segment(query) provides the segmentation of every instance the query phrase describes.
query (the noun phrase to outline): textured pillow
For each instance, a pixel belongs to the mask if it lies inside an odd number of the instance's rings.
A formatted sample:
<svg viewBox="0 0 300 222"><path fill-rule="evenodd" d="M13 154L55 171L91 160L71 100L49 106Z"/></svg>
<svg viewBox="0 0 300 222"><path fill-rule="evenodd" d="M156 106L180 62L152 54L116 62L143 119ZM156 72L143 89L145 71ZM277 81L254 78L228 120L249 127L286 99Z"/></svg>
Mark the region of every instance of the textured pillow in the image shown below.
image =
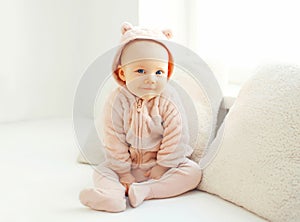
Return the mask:
<svg viewBox="0 0 300 222"><path fill-rule="evenodd" d="M285 65L268 65L257 70L257 74L244 85L236 101L226 117L215 139L209 148L217 150L213 159L203 172L203 179L198 188L221 197L245 208L271 221L300 221L300 67Z"/></svg>
<svg viewBox="0 0 300 222"><path fill-rule="evenodd" d="M211 105L206 93L202 88L198 86L194 79L189 74L178 68L176 68L176 72L173 74L171 84L178 92L186 112L190 135L190 144L194 149L191 159L198 162L201 157L203 151L211 139L211 135L216 134L214 133L216 123L213 116ZM109 94L118 86L113 78L109 78L99 93L95 106L95 125L98 132L92 132L88 135L81 154L78 157L78 161L82 163L98 164L104 160L103 144L101 144L103 132L102 121L102 112L104 104Z"/></svg>

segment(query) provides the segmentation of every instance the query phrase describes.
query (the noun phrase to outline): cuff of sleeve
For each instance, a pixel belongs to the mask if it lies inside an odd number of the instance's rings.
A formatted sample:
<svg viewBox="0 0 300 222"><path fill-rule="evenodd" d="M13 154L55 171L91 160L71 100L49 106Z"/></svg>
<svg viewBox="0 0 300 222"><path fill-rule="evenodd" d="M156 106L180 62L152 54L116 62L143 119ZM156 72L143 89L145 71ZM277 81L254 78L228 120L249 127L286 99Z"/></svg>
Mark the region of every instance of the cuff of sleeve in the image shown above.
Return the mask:
<svg viewBox="0 0 300 222"><path fill-rule="evenodd" d="M181 159L171 160L166 160L166 159L159 161L158 159L157 164L163 167L174 168L178 167L180 164L184 162L185 158L179 158Z"/></svg>

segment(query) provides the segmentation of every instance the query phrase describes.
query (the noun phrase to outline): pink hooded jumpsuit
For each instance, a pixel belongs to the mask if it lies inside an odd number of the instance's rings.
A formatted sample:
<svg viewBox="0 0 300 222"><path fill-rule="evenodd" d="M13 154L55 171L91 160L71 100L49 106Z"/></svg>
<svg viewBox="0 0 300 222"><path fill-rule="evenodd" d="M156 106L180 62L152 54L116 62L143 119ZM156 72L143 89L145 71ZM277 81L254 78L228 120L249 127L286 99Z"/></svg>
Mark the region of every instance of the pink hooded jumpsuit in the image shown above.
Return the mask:
<svg viewBox="0 0 300 222"><path fill-rule="evenodd" d="M126 178L134 178L134 183L131 184L128 195L130 203L133 207L138 206L144 200L158 198L164 198L176 196L193 189L198 185L201 179L202 173L198 165L194 162L187 158L192 154L192 148L188 145L189 139L188 129L184 111L176 91L169 84L160 95L147 101L139 98L134 95L128 90L126 86L120 87L110 96L105 106L104 129L104 141L106 153L106 161L98 166L95 171L93 176L95 188L87 189L81 193L80 198L82 203L94 209L115 212L126 210L125 188L119 181L121 177ZM150 169L157 165L170 168L160 179L156 180L147 178L144 174Z"/></svg>

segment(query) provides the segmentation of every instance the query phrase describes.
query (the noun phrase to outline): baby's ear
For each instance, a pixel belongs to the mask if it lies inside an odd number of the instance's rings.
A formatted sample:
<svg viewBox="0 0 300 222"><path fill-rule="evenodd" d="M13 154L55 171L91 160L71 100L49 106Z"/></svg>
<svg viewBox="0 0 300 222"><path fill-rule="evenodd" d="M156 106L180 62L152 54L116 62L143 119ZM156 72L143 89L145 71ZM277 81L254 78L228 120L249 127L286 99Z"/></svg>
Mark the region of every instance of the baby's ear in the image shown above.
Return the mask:
<svg viewBox="0 0 300 222"><path fill-rule="evenodd" d="M117 71L117 72L119 79L120 79L124 82L126 82L126 78L124 72L124 71L120 65L119 64Z"/></svg>
<svg viewBox="0 0 300 222"><path fill-rule="evenodd" d="M127 31L132 29L133 28L132 24L131 24L128 22L124 22L121 27L121 30L122 34L125 34Z"/></svg>
<svg viewBox="0 0 300 222"><path fill-rule="evenodd" d="M161 31L163 32L163 34L169 39L171 39L173 36L173 34L171 30L169 29L165 29Z"/></svg>

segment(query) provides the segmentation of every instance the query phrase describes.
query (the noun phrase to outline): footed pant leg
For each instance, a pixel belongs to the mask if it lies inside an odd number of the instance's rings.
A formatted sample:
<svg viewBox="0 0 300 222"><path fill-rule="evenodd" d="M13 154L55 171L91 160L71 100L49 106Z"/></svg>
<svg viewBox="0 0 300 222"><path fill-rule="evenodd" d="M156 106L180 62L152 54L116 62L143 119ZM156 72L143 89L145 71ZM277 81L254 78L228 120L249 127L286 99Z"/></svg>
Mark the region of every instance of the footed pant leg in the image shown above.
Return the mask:
<svg viewBox="0 0 300 222"><path fill-rule="evenodd" d="M120 212L125 210L126 208L125 189L123 185L119 181L119 177L115 172L108 168L104 166L100 166L95 170L93 175L94 187L85 189L81 191L79 198L80 198L81 203L93 209L98 210L112 212Z"/></svg>
<svg viewBox="0 0 300 222"><path fill-rule="evenodd" d="M198 165L194 162L188 159L184 163L180 164L177 168L172 168L165 173L159 180L150 180L145 182L139 183L133 183L130 187L129 192L129 196L130 204L135 207L141 204L144 200L158 198L166 198L176 196L186 192L193 189L197 187L201 180L202 172Z"/></svg>

